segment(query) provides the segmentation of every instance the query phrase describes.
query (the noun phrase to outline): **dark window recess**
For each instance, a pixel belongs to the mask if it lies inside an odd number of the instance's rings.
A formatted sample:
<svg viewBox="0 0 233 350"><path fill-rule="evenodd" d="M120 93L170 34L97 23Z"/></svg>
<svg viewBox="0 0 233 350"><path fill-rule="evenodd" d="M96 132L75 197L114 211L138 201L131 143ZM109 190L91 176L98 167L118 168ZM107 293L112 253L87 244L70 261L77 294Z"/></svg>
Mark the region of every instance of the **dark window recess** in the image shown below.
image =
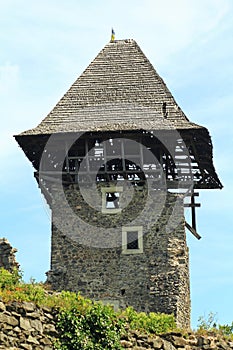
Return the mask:
<svg viewBox="0 0 233 350"><path fill-rule="evenodd" d="M119 208L119 193L117 192L106 192L106 209L114 209Z"/></svg>
<svg viewBox="0 0 233 350"><path fill-rule="evenodd" d="M138 236L138 231L131 231L127 232L127 249L139 249Z"/></svg>
<svg viewBox="0 0 233 350"><path fill-rule="evenodd" d="M167 118L168 114L167 110L167 106L166 102L163 102L162 109L163 114L164 118Z"/></svg>

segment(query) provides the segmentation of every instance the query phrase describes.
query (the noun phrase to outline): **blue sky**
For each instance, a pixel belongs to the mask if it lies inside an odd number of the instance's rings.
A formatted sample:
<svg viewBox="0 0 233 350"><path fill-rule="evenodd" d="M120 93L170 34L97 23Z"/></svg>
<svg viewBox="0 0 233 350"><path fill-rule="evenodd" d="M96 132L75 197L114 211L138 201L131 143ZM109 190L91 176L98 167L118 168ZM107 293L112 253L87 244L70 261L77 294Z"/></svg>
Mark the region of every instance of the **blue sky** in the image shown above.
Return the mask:
<svg viewBox="0 0 233 350"><path fill-rule="evenodd" d="M200 315L207 315L211 311L217 313L217 319L220 324L233 322L232 292L233 288L233 221L232 206L233 188L232 184L233 145L232 118L233 92L233 0L140 0L116 1L42 0L38 2L26 0L0 0L0 116L1 120L0 157L0 237L7 237L13 246L18 248L17 258L24 272L25 281L32 277L43 281L50 265L50 213L33 177L33 168L15 142L13 135L37 125L49 112L74 81L110 39L111 28L114 27L117 39L131 38L135 39L168 86L178 103L190 120L207 127L211 134L214 147L214 161L216 169L224 186L224 190L201 191L199 199L202 204L201 208L197 209L198 229L203 238L199 241L187 232L190 254L191 293L192 301L192 321L194 328ZM187 220L191 219L188 211Z"/></svg>

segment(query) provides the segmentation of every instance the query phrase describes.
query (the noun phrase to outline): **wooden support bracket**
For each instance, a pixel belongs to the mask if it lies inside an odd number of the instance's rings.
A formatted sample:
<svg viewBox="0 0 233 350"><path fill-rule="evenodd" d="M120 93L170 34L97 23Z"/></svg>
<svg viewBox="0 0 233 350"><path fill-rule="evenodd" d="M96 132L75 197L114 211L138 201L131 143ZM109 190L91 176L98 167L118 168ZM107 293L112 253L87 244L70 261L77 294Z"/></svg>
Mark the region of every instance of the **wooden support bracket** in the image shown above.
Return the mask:
<svg viewBox="0 0 233 350"><path fill-rule="evenodd" d="M197 233L196 228L196 214L195 209L196 207L200 207L202 205L199 203L195 203L195 197L200 195L199 194L199 193L192 191L187 195L190 196L191 196L191 202L188 204L184 204L184 207L189 207L191 208L192 220L192 226L190 225L186 222L185 223L186 226L193 235L198 239L199 239L202 237Z"/></svg>
<svg viewBox="0 0 233 350"><path fill-rule="evenodd" d="M185 220L185 225L190 232L199 240L201 239L201 237L196 231L193 227L191 227Z"/></svg>

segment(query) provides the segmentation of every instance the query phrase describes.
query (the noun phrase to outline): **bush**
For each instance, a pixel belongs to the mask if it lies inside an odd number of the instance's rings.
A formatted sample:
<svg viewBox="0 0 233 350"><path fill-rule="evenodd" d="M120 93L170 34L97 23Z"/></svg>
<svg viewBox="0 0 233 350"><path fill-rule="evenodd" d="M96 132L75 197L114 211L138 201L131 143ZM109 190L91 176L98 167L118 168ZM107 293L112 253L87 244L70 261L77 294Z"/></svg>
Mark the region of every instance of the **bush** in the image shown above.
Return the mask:
<svg viewBox="0 0 233 350"><path fill-rule="evenodd" d="M33 280L29 283L23 283L21 273L16 270L10 272L0 268L0 298L5 302L16 301L24 301L33 302L39 306L46 306L57 309L57 329L60 335L55 344L55 348L59 350L74 350L78 349L85 350L100 350L104 349L111 350L115 350L122 349L120 342L120 338L124 331L138 330L144 333L154 333L159 334L168 332L176 329L175 320L173 315L158 314L152 313L147 314L142 312L138 313L131 306L123 311L115 312L111 306L95 302L83 297L78 293L63 291L60 293L50 293L42 283L37 283ZM224 331L229 333L230 329L225 326Z"/></svg>
<svg viewBox="0 0 233 350"><path fill-rule="evenodd" d="M219 330L223 335L228 336L232 336L233 334L233 323L232 321L231 325L221 325L217 326L219 327Z"/></svg>
<svg viewBox="0 0 233 350"><path fill-rule="evenodd" d="M175 320L173 315L158 314L152 313L147 314L142 312L138 313L131 307L129 307L125 310L117 313L113 311L112 307L104 305L100 303L88 303L84 304L85 299L83 299L82 303L77 307L60 312L58 316L57 328L60 334L59 341L55 344L56 349L63 350L74 350L78 349L87 350L100 350L104 349L113 350L122 349L120 342L120 338L125 329L130 330L137 330L148 333L165 333L176 329Z"/></svg>
<svg viewBox="0 0 233 350"><path fill-rule="evenodd" d="M228 337L233 338L233 321L231 325L223 325L217 324L217 318L216 320L217 315L216 313L210 312L207 317L205 316L200 316L198 319L198 325L197 332L200 333L205 334L211 332L209 333L213 333L216 335L224 336Z"/></svg>
<svg viewBox="0 0 233 350"><path fill-rule="evenodd" d="M136 330L140 330L149 333L154 333L159 334L168 332L176 329L176 325L174 316L160 313L156 313L150 312L152 313L147 314L143 312L137 313L132 307L128 307L125 311L122 312L122 316L125 318L128 323L130 328Z"/></svg>
<svg viewBox="0 0 233 350"><path fill-rule="evenodd" d="M74 350L78 349L87 350L100 350L104 349L113 350L122 349L120 343L120 337L123 325L123 320L118 319L116 314L110 306L103 305L99 303L95 303L87 306L86 310L81 310L77 308L74 308L70 310L61 312L58 317L57 328L60 333L59 341L55 345L55 349L66 350Z"/></svg>
<svg viewBox="0 0 233 350"><path fill-rule="evenodd" d="M12 290L22 282L22 273L16 268L14 268L12 272L9 271L3 268L0 268L0 289L3 289Z"/></svg>

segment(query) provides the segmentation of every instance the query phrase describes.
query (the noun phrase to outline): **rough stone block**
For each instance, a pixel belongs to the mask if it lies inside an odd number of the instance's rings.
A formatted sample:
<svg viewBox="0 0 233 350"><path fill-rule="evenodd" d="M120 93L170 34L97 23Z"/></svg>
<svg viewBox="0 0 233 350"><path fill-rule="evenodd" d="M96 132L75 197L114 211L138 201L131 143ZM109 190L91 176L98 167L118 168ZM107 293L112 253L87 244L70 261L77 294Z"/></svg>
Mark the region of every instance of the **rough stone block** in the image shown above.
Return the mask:
<svg viewBox="0 0 233 350"><path fill-rule="evenodd" d="M11 326L17 326L19 323L17 319L16 318L3 313L1 314L0 315L0 323L5 323Z"/></svg>

